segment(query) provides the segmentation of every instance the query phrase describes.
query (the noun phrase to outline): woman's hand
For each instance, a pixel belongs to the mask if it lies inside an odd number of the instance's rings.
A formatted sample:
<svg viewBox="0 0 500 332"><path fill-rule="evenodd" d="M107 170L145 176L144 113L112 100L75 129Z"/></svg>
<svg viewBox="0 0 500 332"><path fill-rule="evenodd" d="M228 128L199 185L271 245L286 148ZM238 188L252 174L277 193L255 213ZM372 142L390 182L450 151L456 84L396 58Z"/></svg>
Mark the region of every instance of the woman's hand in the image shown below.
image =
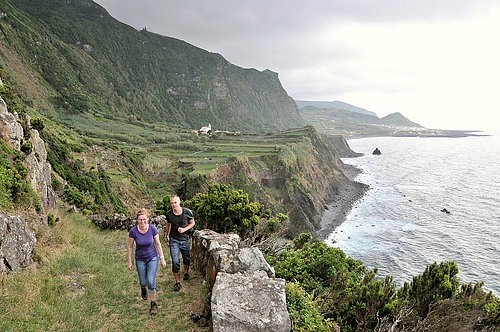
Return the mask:
<svg viewBox="0 0 500 332"><path fill-rule="evenodd" d="M166 267L167 265L165 259L165 257L163 256L160 257L160 262L162 266L162 267Z"/></svg>

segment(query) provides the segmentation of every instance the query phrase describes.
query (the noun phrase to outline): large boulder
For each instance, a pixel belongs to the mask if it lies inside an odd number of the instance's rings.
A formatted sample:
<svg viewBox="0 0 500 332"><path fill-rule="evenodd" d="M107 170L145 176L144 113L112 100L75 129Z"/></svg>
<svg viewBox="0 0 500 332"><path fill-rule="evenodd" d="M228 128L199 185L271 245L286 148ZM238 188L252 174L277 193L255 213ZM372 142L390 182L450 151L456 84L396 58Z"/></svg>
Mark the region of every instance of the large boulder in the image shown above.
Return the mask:
<svg viewBox="0 0 500 332"><path fill-rule="evenodd" d="M220 234L210 230L200 230L193 239L193 259L196 269L205 272L210 285L214 284L216 276L218 272L235 273L250 271L264 271L269 278L275 278L275 271L266 261L261 251L255 247L240 247L241 242L240 237L236 234Z"/></svg>
<svg viewBox="0 0 500 332"><path fill-rule="evenodd" d="M215 283L212 290L211 306L212 314L212 327L214 332L232 331L261 332L273 331L276 332L289 332L291 329L291 322L286 308L285 285L285 280L277 278L268 278L264 271L253 271L251 272L234 274L219 272Z"/></svg>
<svg viewBox="0 0 500 332"><path fill-rule="evenodd" d="M237 250L240 242L240 237L236 234L220 234L211 230L205 229L204 230L196 231L192 239L192 255L193 267L197 270L205 274L207 280L210 286L213 286L218 271L220 267L231 263L222 261L226 255L220 253L223 252L233 252Z"/></svg>
<svg viewBox="0 0 500 332"><path fill-rule="evenodd" d="M26 222L18 216L11 216L3 214L0 214L0 274L19 271L22 268L27 266L31 261L32 253L36 243L36 238L34 233L29 228Z"/></svg>

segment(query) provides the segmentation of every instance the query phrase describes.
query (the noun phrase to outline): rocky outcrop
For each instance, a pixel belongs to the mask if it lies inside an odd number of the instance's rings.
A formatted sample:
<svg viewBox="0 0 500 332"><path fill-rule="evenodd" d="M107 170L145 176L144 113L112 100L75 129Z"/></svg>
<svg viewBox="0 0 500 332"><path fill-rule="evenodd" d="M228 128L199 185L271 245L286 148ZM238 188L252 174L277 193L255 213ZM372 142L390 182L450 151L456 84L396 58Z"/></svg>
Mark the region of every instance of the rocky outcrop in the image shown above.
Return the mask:
<svg viewBox="0 0 500 332"><path fill-rule="evenodd" d="M340 158L351 158L358 157L362 155L362 153L358 153L353 151L349 146L344 136L340 135L327 135L326 134L325 139L330 140L332 149Z"/></svg>
<svg viewBox="0 0 500 332"><path fill-rule="evenodd" d="M27 177L33 189L39 194L41 203L41 214L46 215L56 209L57 197L52 187L51 172L51 166L47 159L47 152L43 140L41 139L38 131L34 129L30 129L29 142L32 148L25 160L25 164L27 169ZM19 115L8 112L7 106L4 100L0 97L0 136L8 145L20 152L24 137L24 131L20 123ZM28 127L30 127L30 118L26 115Z"/></svg>
<svg viewBox="0 0 500 332"><path fill-rule="evenodd" d="M36 241L35 234L29 228L26 221L17 216L12 216L0 214L0 274L19 271L22 268L27 266L31 261L32 254Z"/></svg>
<svg viewBox="0 0 500 332"><path fill-rule="evenodd" d="M21 140L23 136L23 131L22 127L18 121L19 121L17 114L13 114L8 112L6 103L0 96L0 138L1 138L16 150L20 150L21 144Z"/></svg>
<svg viewBox="0 0 500 332"><path fill-rule="evenodd" d="M210 306L212 326L212 331L263 331L291 331L291 322L286 306L285 279L275 278L274 270L265 260L263 255L258 248L250 247L240 247L241 243L238 234L221 234L208 230L195 231L192 247L193 268L203 273L211 290L211 301Z"/></svg>
<svg viewBox="0 0 500 332"><path fill-rule="evenodd" d="M27 222L18 216L8 216L0 213L0 273L14 272L28 265L32 259L32 254L36 241L35 233L28 226ZM32 129L29 136L30 150L24 150L28 152L25 160L25 164L27 171L27 177L32 187L38 194L40 198L40 211L37 211L42 218L35 218L35 220L43 220L47 224L48 220L47 216L56 210L56 195L51 184L51 166L47 160L47 154L43 140L41 139L37 130ZM0 138L15 150L21 151L24 138L24 132L17 114L9 113L4 101L0 96ZM28 128L30 125L29 116L27 119Z"/></svg>
<svg viewBox="0 0 500 332"><path fill-rule="evenodd" d="M46 213L56 210L57 197L52 187L51 171L52 173L51 164L47 161L47 153L44 142L40 137L39 132L34 129L30 129L30 141L32 145L32 152L27 157L25 163L28 171L28 175L32 188L36 190L40 197L41 201L41 205L45 213Z"/></svg>

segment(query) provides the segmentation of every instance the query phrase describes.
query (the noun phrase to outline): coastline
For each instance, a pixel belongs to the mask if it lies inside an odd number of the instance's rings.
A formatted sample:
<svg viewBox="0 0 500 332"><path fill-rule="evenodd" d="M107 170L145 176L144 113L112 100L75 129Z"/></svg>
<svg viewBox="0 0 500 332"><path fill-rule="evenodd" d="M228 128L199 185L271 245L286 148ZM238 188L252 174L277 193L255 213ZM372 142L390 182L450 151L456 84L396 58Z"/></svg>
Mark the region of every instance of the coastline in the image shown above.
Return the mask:
<svg viewBox="0 0 500 332"><path fill-rule="evenodd" d="M348 181L347 181L339 187L339 192L327 206L323 214L321 221L321 228L316 232L320 240L325 240L336 228L342 224L356 202L357 202L365 195L369 188L369 185L354 181L355 177L362 172L362 170L352 165L344 164L342 170Z"/></svg>

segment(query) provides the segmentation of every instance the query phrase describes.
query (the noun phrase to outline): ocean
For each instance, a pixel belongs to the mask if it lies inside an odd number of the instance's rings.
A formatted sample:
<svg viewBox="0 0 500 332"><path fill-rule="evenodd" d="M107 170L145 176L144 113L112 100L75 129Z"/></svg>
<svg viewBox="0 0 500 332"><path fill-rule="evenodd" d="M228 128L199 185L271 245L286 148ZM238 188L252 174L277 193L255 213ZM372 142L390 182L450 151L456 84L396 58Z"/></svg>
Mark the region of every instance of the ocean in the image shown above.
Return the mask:
<svg viewBox="0 0 500 332"><path fill-rule="evenodd" d="M355 204L343 223L335 229L325 241L329 244L340 248L350 257L361 260L370 268L378 268L378 276L392 275L398 288L415 275L421 274L429 263L454 260L458 263L460 282L471 282L484 281L484 290L491 290L495 295L500 296L500 135L457 138L401 138L389 137L354 139L347 141L352 150L363 153L362 157L342 159L344 163L354 165L362 170L355 180L371 186L366 195ZM381 151L381 155L371 154L376 147Z"/></svg>

